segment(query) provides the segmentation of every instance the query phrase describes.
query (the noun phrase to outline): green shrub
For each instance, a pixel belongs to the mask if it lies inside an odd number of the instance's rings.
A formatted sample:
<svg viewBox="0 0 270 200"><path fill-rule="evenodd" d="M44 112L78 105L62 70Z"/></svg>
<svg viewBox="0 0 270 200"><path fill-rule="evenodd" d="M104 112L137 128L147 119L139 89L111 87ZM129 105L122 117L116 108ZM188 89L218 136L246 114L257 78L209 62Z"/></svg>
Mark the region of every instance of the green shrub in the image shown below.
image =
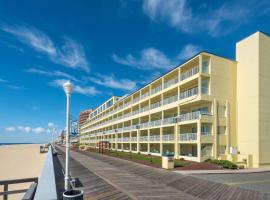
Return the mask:
<svg viewBox="0 0 270 200"><path fill-rule="evenodd" d="M208 159L204 162L209 162L215 164L223 166L223 168L232 169L237 169L237 165L230 161L226 160L221 160L213 159L215 160Z"/></svg>

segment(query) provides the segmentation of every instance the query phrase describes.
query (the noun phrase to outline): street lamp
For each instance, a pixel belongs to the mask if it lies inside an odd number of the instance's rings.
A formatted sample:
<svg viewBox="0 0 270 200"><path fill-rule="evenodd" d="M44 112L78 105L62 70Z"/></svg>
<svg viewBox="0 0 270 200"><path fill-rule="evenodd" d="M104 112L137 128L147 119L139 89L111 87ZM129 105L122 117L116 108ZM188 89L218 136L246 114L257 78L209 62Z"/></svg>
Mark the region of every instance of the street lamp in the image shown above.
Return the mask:
<svg viewBox="0 0 270 200"><path fill-rule="evenodd" d="M66 110L66 155L65 172L65 190L69 190L69 144L70 126L70 98L71 94L73 91L73 86L71 82L69 81L67 81L67 82L63 84L63 88L65 92L66 96L66 102L67 100L66 108L67 112Z"/></svg>

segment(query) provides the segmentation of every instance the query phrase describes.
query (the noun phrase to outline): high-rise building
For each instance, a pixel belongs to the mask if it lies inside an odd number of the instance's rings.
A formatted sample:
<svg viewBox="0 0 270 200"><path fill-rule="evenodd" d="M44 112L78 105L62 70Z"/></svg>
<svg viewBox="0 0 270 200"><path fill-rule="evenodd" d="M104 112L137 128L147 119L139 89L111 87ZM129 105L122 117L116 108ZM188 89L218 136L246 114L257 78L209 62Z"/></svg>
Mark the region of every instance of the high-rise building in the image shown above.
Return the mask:
<svg viewBox="0 0 270 200"><path fill-rule="evenodd" d="M257 32L236 44L236 60L231 60L206 52L202 52L131 94L124 97L113 97L93 111L84 125L80 126L80 146L97 147L98 141L110 141L112 149L124 151L138 152L146 154L161 155L166 152L174 153L175 157L200 162L208 158L216 158L227 159L251 167L270 166L270 56L270 37L262 32Z"/></svg>

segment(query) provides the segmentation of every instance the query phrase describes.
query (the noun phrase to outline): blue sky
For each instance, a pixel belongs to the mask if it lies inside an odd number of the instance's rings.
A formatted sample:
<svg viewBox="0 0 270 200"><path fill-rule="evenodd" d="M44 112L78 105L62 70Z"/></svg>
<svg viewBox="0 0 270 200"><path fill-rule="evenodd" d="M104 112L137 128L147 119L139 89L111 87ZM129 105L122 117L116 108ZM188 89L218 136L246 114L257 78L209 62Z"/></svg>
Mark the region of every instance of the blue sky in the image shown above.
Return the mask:
<svg viewBox="0 0 270 200"><path fill-rule="evenodd" d="M270 2L266 0L259 1L251 0L227 1L143 0L119 0L109 1L105 0L89 1L80 0L76 1L67 0L63 1L36 1L0 1L0 70L0 142L45 142L50 140L49 126L56 126L60 131L65 125L65 95L61 86L64 81L69 79L75 84L75 90L71 100L71 108L72 118L77 118L80 111L97 106L112 95L123 95L133 91L177 65L202 50L208 51L230 58L235 59L235 43L258 30L270 33Z"/></svg>

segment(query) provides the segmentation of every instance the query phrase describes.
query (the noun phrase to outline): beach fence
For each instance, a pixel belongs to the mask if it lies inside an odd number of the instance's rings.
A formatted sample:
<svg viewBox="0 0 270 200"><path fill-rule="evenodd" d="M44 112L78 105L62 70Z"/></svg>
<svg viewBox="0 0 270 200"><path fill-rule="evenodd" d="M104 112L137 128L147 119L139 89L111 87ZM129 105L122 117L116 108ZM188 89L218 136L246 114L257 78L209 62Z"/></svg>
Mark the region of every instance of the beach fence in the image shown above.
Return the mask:
<svg viewBox="0 0 270 200"><path fill-rule="evenodd" d="M0 181L0 185L3 185L4 189L4 191L2 192L0 192L0 196L4 195L3 196L3 200L8 200L8 195L16 194L21 193L25 193L23 200L33 199L33 196L36 190L37 185L38 181L38 178L36 177L32 178L26 178L22 179L6 180ZM14 184L28 183L29 182L33 182L30 186L30 187L26 189L22 189L9 191L9 185Z"/></svg>
<svg viewBox="0 0 270 200"><path fill-rule="evenodd" d="M4 180L0 181L0 186L3 186L4 189L3 192L0 192L0 196L3 196L3 200L8 200L8 195L16 194L21 193L25 193L22 199L23 200L49 200L47 199L53 200L57 200L57 189L56 187L55 176L53 158L53 150L50 145L44 164L43 169L39 178L38 177L21 179L9 180ZM9 192L9 185L13 184L30 183L28 182L32 182L32 183L29 188L16 190L10 190Z"/></svg>

